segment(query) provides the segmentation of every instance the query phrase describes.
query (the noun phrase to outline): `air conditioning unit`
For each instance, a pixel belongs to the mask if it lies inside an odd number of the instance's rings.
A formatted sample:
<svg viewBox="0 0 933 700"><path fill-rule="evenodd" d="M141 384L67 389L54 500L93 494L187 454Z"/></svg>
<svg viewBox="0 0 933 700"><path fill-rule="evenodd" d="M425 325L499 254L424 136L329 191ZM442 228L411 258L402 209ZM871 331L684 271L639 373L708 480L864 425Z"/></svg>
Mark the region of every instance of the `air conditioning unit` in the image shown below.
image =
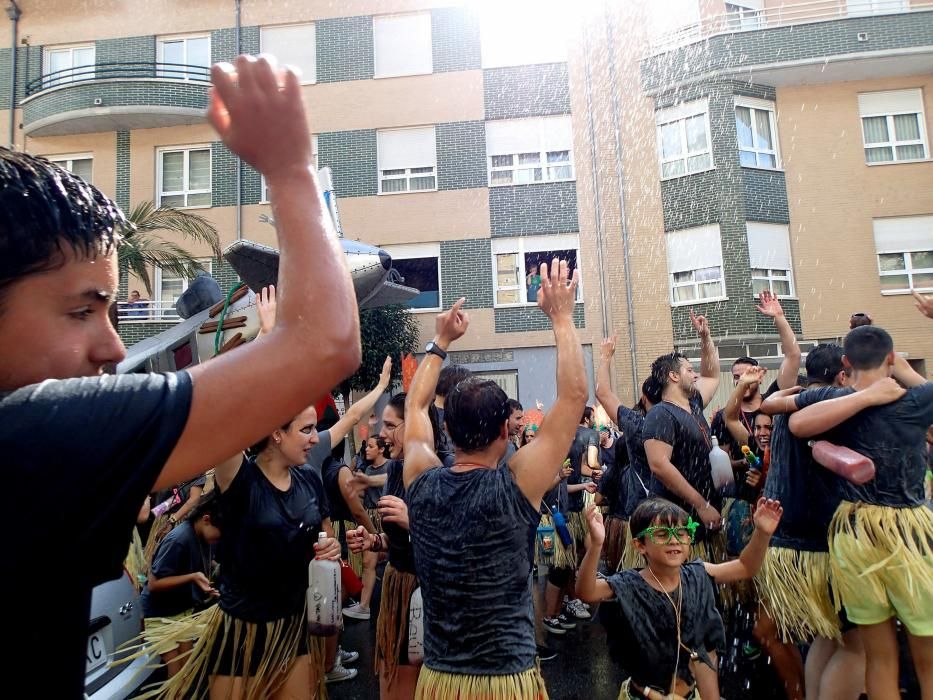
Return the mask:
<svg viewBox="0 0 933 700"><path fill-rule="evenodd" d="M869 37L867 32L858 32L857 35L857 41L862 42L864 42L868 41Z"/></svg>
<svg viewBox="0 0 933 700"><path fill-rule="evenodd" d="M102 106L103 102L102 98L94 98L93 102L94 106Z"/></svg>

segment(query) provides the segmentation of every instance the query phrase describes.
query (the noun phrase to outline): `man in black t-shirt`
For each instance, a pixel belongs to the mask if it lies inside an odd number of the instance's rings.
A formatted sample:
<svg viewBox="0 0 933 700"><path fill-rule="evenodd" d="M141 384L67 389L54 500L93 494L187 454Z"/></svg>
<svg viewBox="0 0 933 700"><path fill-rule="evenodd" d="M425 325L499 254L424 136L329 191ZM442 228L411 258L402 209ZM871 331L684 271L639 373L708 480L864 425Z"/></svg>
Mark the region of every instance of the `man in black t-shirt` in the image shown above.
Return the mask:
<svg viewBox="0 0 933 700"><path fill-rule="evenodd" d="M10 523L30 523L22 535L8 540L0 570L0 599L17 602L5 608L4 622L17 636L7 647L3 665L34 684L42 697L70 700L82 697L91 592L94 585L119 576L139 507L147 493L193 478L282 425L358 367L360 356L358 315L352 283L321 202L298 78L291 70L277 75L267 59L239 58L236 64L213 67L214 91L208 117L227 147L265 175L277 212L277 230L283 251L278 272L286 292L278 298L278 325L272 333L218 359L179 373L100 376L104 368L120 362L126 352L107 314L119 287L117 249L129 226L117 206L84 181L42 159L0 148L0 338L0 450L8 462L4 482L11 495L4 511ZM42 493L44 516L35 517L34 493ZM48 654L50 630L55 634L54 657ZM316 274L307 275L307 261L315 260ZM68 547L62 547L62 532L68 533Z"/></svg>

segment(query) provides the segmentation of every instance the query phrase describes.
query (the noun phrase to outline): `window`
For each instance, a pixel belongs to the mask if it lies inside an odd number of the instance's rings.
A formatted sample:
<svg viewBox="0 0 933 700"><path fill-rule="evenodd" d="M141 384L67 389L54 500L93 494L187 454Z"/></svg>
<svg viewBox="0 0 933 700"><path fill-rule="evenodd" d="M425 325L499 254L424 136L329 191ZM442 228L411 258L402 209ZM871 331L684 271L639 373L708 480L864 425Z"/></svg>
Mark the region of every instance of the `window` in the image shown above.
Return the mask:
<svg viewBox="0 0 933 700"><path fill-rule="evenodd" d="M909 0L845 0L849 16L855 16L872 15L905 12L909 10Z"/></svg>
<svg viewBox="0 0 933 700"><path fill-rule="evenodd" d="M427 74L433 72L431 17L430 13L418 13L401 15L374 17L373 21L374 43L374 77L378 78L422 74Z"/></svg>
<svg viewBox="0 0 933 700"><path fill-rule="evenodd" d="M750 98L736 97L736 123L740 161L741 165L747 167L774 169L779 167L774 103Z"/></svg>
<svg viewBox="0 0 933 700"><path fill-rule="evenodd" d="M714 168L710 142L710 131L707 111L708 107L706 99L661 110L656 113L656 121L658 128L658 146L662 180L704 171Z"/></svg>
<svg viewBox="0 0 933 700"><path fill-rule="evenodd" d="M43 59L43 76L47 76L43 82L43 88L50 88L80 80L87 80L95 78L93 67L95 63L95 49L94 45L84 46L45 48Z"/></svg>
<svg viewBox="0 0 933 700"><path fill-rule="evenodd" d="M481 380L487 380L495 382L504 392L509 398L518 400L518 370L497 370L499 371L473 372L473 376Z"/></svg>
<svg viewBox="0 0 933 700"><path fill-rule="evenodd" d="M193 36L167 37L158 39L158 60L160 64L157 74L158 77L182 80L209 80L211 61L211 52L210 37L206 35Z"/></svg>
<svg viewBox="0 0 933 700"><path fill-rule="evenodd" d="M721 246L719 226L715 224L696 228L665 233L671 289L671 304L676 305L725 299Z"/></svg>
<svg viewBox="0 0 933 700"><path fill-rule="evenodd" d="M549 266L555 256L568 261L571 270L579 267L579 240L577 235L524 236L512 239L494 239L492 243L495 307L537 304L537 293L541 285L539 273L540 264L546 262ZM582 284L578 286L577 297L578 302L582 300Z"/></svg>
<svg viewBox="0 0 933 700"><path fill-rule="evenodd" d="M158 169L158 205L178 208L211 206L211 147L200 147L178 148L160 150L157 157Z"/></svg>
<svg viewBox="0 0 933 700"><path fill-rule="evenodd" d="M736 31L757 29L763 26L761 9L763 4L762 0L745 0L745 2L725 2L726 20L726 25L728 29Z"/></svg>
<svg viewBox="0 0 933 700"><path fill-rule="evenodd" d="M524 184L540 182L574 180L574 171L572 153L572 128L570 115L528 119L493 121L486 123L487 160L490 186Z"/></svg>
<svg viewBox="0 0 933 700"><path fill-rule="evenodd" d="M187 290L190 280L164 271L160 268L155 269L156 294L156 311L162 319L174 319L178 318L175 308L175 304L183 292ZM199 261L209 275L212 271L212 259L204 259Z"/></svg>
<svg viewBox="0 0 933 700"><path fill-rule="evenodd" d="M792 297L794 293L788 226L753 222L747 222L747 236L752 283L752 292L756 296L763 291L770 291L779 297Z"/></svg>
<svg viewBox="0 0 933 700"><path fill-rule="evenodd" d="M436 143L434 126L420 128L377 131L377 153L379 176L379 194L385 194L418 191L436 190Z"/></svg>
<svg viewBox="0 0 933 700"><path fill-rule="evenodd" d="M564 13L547 11L529 11L529 4L517 2L500 2L491 1L482 3L480 11L481 66L485 68L567 62L567 41L570 33Z"/></svg>
<svg viewBox="0 0 933 700"><path fill-rule="evenodd" d="M316 32L314 23L281 26L261 27L261 46L262 52L275 56L280 65L289 65L298 68L301 72L301 84L310 84L316 82Z"/></svg>
<svg viewBox="0 0 933 700"><path fill-rule="evenodd" d="M924 128L923 100L920 88L871 93L862 93L858 97L866 159L867 164L920 160L928 157Z"/></svg>
<svg viewBox="0 0 933 700"><path fill-rule="evenodd" d="M318 153L318 135L312 133L311 137L312 145L312 155L316 170L320 169ZM268 188L265 176L261 174L261 203L269 203L269 197Z"/></svg>
<svg viewBox="0 0 933 700"><path fill-rule="evenodd" d="M48 157L51 162L81 178L90 184L92 181L92 169L93 159L91 155L77 155L73 156L60 156Z"/></svg>
<svg viewBox="0 0 933 700"><path fill-rule="evenodd" d="M392 267L404 278L403 285L419 289L420 294L405 303L408 307L419 310L441 310L441 289L439 259L440 247L438 243L390 246L384 248L392 257Z"/></svg>
<svg viewBox="0 0 933 700"><path fill-rule="evenodd" d="M912 289L928 292L933 291L933 215L877 219L873 221L874 240L878 257L878 265L882 294L906 294Z"/></svg>

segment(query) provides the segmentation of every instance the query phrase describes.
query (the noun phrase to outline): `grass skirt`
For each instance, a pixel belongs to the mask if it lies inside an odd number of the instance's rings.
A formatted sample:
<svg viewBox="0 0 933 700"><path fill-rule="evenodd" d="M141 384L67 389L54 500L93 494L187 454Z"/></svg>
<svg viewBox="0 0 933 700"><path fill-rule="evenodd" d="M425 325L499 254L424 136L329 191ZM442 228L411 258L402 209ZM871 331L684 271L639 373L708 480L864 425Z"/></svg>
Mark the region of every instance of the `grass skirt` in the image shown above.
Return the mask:
<svg viewBox="0 0 933 700"><path fill-rule="evenodd" d="M362 553L355 553L349 550L346 544L346 533L355 529L359 526L354 522L345 520L339 520L334 523L336 537L341 544L342 548L347 552L347 560L351 568L357 577L361 577L363 569Z"/></svg>
<svg viewBox="0 0 933 700"><path fill-rule="evenodd" d="M926 505L913 508L896 508L843 501L838 508L831 523L829 544L833 585L840 597L837 606L868 599L880 605L887 605L889 600L888 591L911 607L911 613L919 618L930 614L929 610L919 609L918 604L933 587L933 512Z"/></svg>
<svg viewBox="0 0 933 700"><path fill-rule="evenodd" d="M436 671L425 666L420 672L414 700L548 700L548 694L542 677L538 668L534 667L523 672L509 675L487 675L479 676L455 674Z"/></svg>
<svg viewBox="0 0 933 700"><path fill-rule="evenodd" d="M146 571L148 571L160 543L172 528L172 524L169 519L171 513L165 513L156 517L150 529L144 551L146 566Z"/></svg>
<svg viewBox="0 0 933 700"><path fill-rule="evenodd" d="M412 594L418 586L418 581L414 574L397 571L390 562L386 567L383 577L380 608L377 621L376 638L375 666L377 673L381 673L389 686L393 685L399 663L404 650L407 659L409 607Z"/></svg>
<svg viewBox="0 0 933 700"><path fill-rule="evenodd" d="M755 580L762 603L775 623L782 642L805 643L817 637L841 640L840 621L834 603L830 585L830 555L826 552L803 551L782 547L772 547L767 550L765 560Z"/></svg>
<svg viewBox="0 0 933 700"><path fill-rule="evenodd" d="M132 537L127 556L125 560L124 565L132 580L135 589L137 593L141 592L146 582L149 571L149 561L146 557L144 548L137 528L134 526L132 530Z"/></svg>
<svg viewBox="0 0 933 700"><path fill-rule="evenodd" d="M627 521L621 518L613 517L606 517L605 524L605 537L602 554L606 567L607 572L614 572L618 571L622 562L627 536Z"/></svg>
<svg viewBox="0 0 933 700"><path fill-rule="evenodd" d="M367 513L372 523L375 528L377 534L382 533L383 529L381 521L381 516L377 508L373 508L371 509L367 509Z"/></svg>

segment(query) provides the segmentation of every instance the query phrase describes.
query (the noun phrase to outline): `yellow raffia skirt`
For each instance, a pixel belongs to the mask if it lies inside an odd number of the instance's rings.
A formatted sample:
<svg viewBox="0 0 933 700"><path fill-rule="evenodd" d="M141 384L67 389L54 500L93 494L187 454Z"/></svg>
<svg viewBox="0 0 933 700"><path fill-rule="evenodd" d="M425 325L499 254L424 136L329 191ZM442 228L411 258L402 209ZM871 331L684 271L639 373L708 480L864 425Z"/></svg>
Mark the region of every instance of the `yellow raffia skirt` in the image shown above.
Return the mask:
<svg viewBox="0 0 933 700"><path fill-rule="evenodd" d="M149 571L149 561L146 557L144 548L137 527L132 527L132 537L127 556L125 560L124 565L132 580L135 589L137 593L141 592L147 580Z"/></svg>
<svg viewBox="0 0 933 700"><path fill-rule="evenodd" d="M415 693L415 700L547 700L548 696L544 681L537 666L520 673L508 675L491 675L477 676L447 673L434 670L425 666L421 669Z"/></svg>
<svg viewBox="0 0 933 700"><path fill-rule="evenodd" d="M803 551L782 547L769 547L764 562L754 580L762 603L775 623L782 642L805 643L817 637L841 640L840 622L833 598L830 582L830 557L828 552Z"/></svg>
<svg viewBox="0 0 933 700"><path fill-rule="evenodd" d="M355 529L359 526L354 521L340 520L334 523L336 537L343 547L346 543L346 533ZM363 569L362 553L354 553L347 548L348 555L347 560L351 568L357 577L361 577Z"/></svg>
<svg viewBox="0 0 933 700"><path fill-rule="evenodd" d="M879 606L890 606L893 601L908 608L903 612L919 619L932 615L931 609L923 609L921 601L929 598L933 587L933 512L926 506L911 508L896 508L844 501L839 505L830 525L829 545L833 587L840 593L835 607L855 605L862 601Z"/></svg>
<svg viewBox="0 0 933 700"><path fill-rule="evenodd" d="M169 519L171 513L164 513L156 517L150 529L146 544L145 543L144 554L147 572L151 565L156 552L160 543L172 528L172 524Z"/></svg>
<svg viewBox="0 0 933 700"><path fill-rule="evenodd" d="M381 599L376 632L375 668L377 672L382 674L388 686L393 684L404 646L407 650L409 610L411 597L418 585L418 581L414 574L399 571L390 564L386 566L383 578Z"/></svg>

